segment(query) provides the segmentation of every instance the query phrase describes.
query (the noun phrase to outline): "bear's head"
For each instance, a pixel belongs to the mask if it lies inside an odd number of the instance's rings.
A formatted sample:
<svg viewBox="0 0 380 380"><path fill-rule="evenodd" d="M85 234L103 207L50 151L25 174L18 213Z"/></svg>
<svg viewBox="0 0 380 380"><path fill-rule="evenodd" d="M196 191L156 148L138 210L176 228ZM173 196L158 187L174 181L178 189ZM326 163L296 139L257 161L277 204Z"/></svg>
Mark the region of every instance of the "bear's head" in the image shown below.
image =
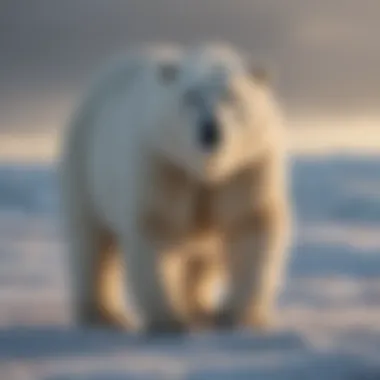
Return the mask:
<svg viewBox="0 0 380 380"><path fill-rule="evenodd" d="M224 180L240 169L258 159L274 142L274 132L279 129L280 112L273 96L265 70L252 66L247 59L230 47L223 45L206 45L184 51L180 59L160 63L156 74L159 80L160 92L155 101L155 126L153 136L155 146L164 157L189 173L197 180L207 183L214 183Z"/></svg>

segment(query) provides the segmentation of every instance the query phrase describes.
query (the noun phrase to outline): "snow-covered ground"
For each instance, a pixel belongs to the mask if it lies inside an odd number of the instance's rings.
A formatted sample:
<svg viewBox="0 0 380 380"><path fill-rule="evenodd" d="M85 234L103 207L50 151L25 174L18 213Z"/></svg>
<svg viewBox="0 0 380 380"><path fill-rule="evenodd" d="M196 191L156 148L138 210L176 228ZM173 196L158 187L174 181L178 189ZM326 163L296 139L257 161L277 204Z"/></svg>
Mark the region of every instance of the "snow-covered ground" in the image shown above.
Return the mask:
<svg viewBox="0 0 380 380"><path fill-rule="evenodd" d="M169 337L146 341L138 337L103 331L88 332L75 330L69 324L62 256L63 248L57 217L57 196L54 168L47 164L4 164L0 166L0 380L54 380L83 379L98 380L145 379L227 380L254 379L321 379L380 380L380 229L380 157L318 156L298 156L293 163L293 196L298 226L297 237L292 252L287 284L280 301L279 326L271 333L260 336L244 331L227 334L209 333L178 338Z"/></svg>

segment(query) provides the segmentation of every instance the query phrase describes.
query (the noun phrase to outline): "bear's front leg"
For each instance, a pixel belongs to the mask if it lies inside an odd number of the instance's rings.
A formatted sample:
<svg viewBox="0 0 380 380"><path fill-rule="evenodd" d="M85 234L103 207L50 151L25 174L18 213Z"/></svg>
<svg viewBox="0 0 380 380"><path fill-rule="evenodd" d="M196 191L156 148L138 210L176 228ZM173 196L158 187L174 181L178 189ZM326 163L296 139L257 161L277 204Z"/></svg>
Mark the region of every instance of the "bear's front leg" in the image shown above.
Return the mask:
<svg viewBox="0 0 380 380"><path fill-rule="evenodd" d="M282 275L288 238L288 225L286 209L282 201L275 202L273 201L253 212L250 217L227 236L226 241L226 252L229 263L231 283L230 293L224 306L216 319L216 326L224 328L230 328L240 325L248 326L259 329L267 328L270 324Z"/></svg>
<svg viewBox="0 0 380 380"><path fill-rule="evenodd" d="M191 219L192 209L193 186L192 182L183 171L156 157L151 159L144 175L144 181L139 187L134 198L135 211L131 214L135 215L131 223L132 231L127 231L130 238L125 245L129 281L134 295L136 303L145 325L145 330L150 333L177 332L184 330L184 324L170 299L170 292L166 291L165 286L168 281L161 269L164 265L165 259L169 257L178 257L183 239L187 233Z"/></svg>
<svg viewBox="0 0 380 380"><path fill-rule="evenodd" d="M160 260L171 248L170 244L163 242L158 243L153 241L146 235L138 233L130 240L125 248L127 265L126 265L128 285L132 293L138 312L142 319L144 332L149 334L170 333L176 333L183 332L185 328L170 304L168 295L166 294L164 286L164 280L161 276L160 269Z"/></svg>

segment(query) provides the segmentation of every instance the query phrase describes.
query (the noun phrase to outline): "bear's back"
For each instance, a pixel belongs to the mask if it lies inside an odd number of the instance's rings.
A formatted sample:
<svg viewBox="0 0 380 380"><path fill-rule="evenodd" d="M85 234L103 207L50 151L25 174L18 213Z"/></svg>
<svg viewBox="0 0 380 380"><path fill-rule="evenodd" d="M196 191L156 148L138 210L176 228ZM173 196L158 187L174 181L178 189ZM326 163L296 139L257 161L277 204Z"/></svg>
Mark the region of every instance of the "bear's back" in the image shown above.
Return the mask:
<svg viewBox="0 0 380 380"><path fill-rule="evenodd" d="M131 188L132 182L131 178L136 175L134 167L136 163L135 151L139 149L138 142L141 120L144 116L145 89L144 84L153 87L151 81L155 68L163 62L178 59L180 51L174 47L166 46L148 47L136 49L131 49L126 53L114 57L94 75L73 117L66 135L66 160L72 162L70 171L75 169L78 181L87 193L95 212L105 219L104 224L118 224L120 210L130 206L121 204L117 201L129 202L125 194Z"/></svg>

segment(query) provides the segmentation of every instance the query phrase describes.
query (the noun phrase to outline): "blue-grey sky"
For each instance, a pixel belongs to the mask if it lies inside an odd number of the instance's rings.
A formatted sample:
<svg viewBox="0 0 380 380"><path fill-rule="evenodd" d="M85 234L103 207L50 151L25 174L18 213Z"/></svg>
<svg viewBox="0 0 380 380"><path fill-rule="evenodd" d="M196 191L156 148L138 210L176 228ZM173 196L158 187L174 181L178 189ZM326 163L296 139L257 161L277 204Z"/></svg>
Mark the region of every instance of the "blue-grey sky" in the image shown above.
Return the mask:
<svg viewBox="0 0 380 380"><path fill-rule="evenodd" d="M276 68L278 90L290 110L309 108L324 112L333 109L342 112L356 110L365 112L367 108L380 108L380 0L149 0L0 0L0 130L35 130L58 127L88 75L96 67L110 54L139 41L163 41L190 42L216 39L229 41L249 50L261 60L267 60Z"/></svg>

